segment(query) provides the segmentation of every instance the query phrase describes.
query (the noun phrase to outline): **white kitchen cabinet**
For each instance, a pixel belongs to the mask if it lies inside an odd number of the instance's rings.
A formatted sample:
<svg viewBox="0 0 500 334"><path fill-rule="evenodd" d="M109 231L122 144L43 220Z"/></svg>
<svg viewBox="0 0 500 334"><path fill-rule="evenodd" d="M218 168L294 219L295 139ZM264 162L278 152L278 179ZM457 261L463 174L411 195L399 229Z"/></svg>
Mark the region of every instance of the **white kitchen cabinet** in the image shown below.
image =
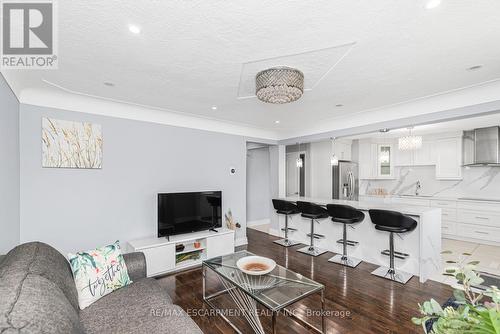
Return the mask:
<svg viewBox="0 0 500 334"><path fill-rule="evenodd" d="M434 143L431 141L426 141L424 140L421 148L414 150L400 150L398 149L395 153L395 166L426 166L435 165L436 161Z"/></svg>
<svg viewBox="0 0 500 334"><path fill-rule="evenodd" d="M431 141L426 141L424 140L420 149L414 151L414 157L415 165L418 166L423 166L434 165L436 164L435 149L434 143Z"/></svg>
<svg viewBox="0 0 500 334"><path fill-rule="evenodd" d="M359 175L360 179L377 179L377 152L378 148L377 144L373 143L369 141L360 140L359 145Z"/></svg>
<svg viewBox="0 0 500 334"><path fill-rule="evenodd" d="M394 178L394 150L392 144L378 144L377 147L376 165L377 171L377 175L376 175L378 179L390 179Z"/></svg>
<svg viewBox="0 0 500 334"><path fill-rule="evenodd" d="M394 179L394 148L393 144L382 141L360 140L359 143L359 171L360 179Z"/></svg>
<svg viewBox="0 0 500 334"><path fill-rule="evenodd" d="M435 140L436 158L436 179L443 180L457 180L462 179L462 137L453 137L451 138L444 138Z"/></svg>
<svg viewBox="0 0 500 334"><path fill-rule="evenodd" d="M334 144L334 152L340 160L345 160L350 161L352 157L351 156L351 141L348 141L336 140Z"/></svg>

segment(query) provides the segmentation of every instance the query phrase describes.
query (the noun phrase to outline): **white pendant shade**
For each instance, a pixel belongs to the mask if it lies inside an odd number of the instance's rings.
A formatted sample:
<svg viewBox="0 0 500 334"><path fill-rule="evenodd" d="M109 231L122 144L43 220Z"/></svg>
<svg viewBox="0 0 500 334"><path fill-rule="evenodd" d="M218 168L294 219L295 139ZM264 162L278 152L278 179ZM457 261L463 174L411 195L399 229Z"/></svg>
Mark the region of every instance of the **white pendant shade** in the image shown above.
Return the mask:
<svg viewBox="0 0 500 334"><path fill-rule="evenodd" d="M339 160L337 156L335 155L337 154L333 154L331 158L330 162L332 166L338 166L339 164Z"/></svg>

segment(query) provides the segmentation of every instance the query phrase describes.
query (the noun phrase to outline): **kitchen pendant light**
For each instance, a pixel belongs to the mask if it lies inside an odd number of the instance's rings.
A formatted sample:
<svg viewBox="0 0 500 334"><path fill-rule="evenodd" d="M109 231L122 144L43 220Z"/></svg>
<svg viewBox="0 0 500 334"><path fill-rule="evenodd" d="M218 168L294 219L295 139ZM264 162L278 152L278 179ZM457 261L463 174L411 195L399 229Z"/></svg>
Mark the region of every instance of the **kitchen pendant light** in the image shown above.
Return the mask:
<svg viewBox="0 0 500 334"><path fill-rule="evenodd" d="M297 168L302 168L303 166L303 161L300 156L300 143L298 143L298 155L299 153L297 160L296 159L296 164Z"/></svg>
<svg viewBox="0 0 500 334"><path fill-rule="evenodd" d="M412 132L413 128L409 126L408 131L409 129L409 134L408 136L400 137L398 141L398 148L403 151L414 150L420 149L422 146L422 137L420 136L413 135Z"/></svg>
<svg viewBox="0 0 500 334"><path fill-rule="evenodd" d="M336 154L335 153L335 149L334 145L335 137L331 138L332 148L332 155L330 161L331 166L338 166L339 164L339 160Z"/></svg>

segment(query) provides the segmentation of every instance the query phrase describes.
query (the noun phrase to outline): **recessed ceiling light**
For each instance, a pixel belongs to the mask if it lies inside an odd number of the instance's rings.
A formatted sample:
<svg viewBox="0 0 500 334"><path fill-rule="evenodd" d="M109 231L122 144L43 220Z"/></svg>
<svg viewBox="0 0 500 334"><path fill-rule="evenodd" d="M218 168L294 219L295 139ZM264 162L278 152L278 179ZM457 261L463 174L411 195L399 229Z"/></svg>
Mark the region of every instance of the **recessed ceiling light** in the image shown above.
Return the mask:
<svg viewBox="0 0 500 334"><path fill-rule="evenodd" d="M277 120L273 123L278 124L280 124L280 122L281 121Z"/></svg>
<svg viewBox="0 0 500 334"><path fill-rule="evenodd" d="M109 87L113 87L116 85L114 83L110 82L104 82L104 85Z"/></svg>
<svg viewBox="0 0 500 334"><path fill-rule="evenodd" d="M390 131L390 129L386 128L382 128L384 129L380 129L379 132L384 133L386 133Z"/></svg>
<svg viewBox="0 0 500 334"><path fill-rule="evenodd" d="M426 4L426 8L428 9L432 9L437 7L441 4L441 0L428 0Z"/></svg>
<svg viewBox="0 0 500 334"><path fill-rule="evenodd" d="M217 110L217 106L212 106L211 109L213 110Z"/></svg>
<svg viewBox="0 0 500 334"><path fill-rule="evenodd" d="M339 107L343 107L343 104L337 104L334 106Z"/></svg>
<svg viewBox="0 0 500 334"><path fill-rule="evenodd" d="M139 26L135 25L129 25L129 31L135 34L139 34L141 32L141 28Z"/></svg>
<svg viewBox="0 0 500 334"><path fill-rule="evenodd" d="M478 70L482 68L482 65L474 65L476 66L472 66L468 68L466 69L470 71L474 71Z"/></svg>

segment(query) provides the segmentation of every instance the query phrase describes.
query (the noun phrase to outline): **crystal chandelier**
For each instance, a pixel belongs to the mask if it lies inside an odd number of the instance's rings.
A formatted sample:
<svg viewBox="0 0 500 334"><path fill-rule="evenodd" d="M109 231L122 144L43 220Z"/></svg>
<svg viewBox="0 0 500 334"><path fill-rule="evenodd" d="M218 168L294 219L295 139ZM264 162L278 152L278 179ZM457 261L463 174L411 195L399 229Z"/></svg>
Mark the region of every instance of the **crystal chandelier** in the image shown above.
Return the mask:
<svg viewBox="0 0 500 334"><path fill-rule="evenodd" d="M422 146L422 137L413 135L412 132L413 128L408 128L409 132L409 136L400 137L398 143L399 150L405 151L409 150L413 150L420 149Z"/></svg>
<svg viewBox="0 0 500 334"><path fill-rule="evenodd" d="M257 73L256 78L256 95L262 102L277 104L282 104L292 102L297 100L302 96L304 88L304 76L302 72L296 69L287 67L277 67L273 68L270 68Z"/></svg>

